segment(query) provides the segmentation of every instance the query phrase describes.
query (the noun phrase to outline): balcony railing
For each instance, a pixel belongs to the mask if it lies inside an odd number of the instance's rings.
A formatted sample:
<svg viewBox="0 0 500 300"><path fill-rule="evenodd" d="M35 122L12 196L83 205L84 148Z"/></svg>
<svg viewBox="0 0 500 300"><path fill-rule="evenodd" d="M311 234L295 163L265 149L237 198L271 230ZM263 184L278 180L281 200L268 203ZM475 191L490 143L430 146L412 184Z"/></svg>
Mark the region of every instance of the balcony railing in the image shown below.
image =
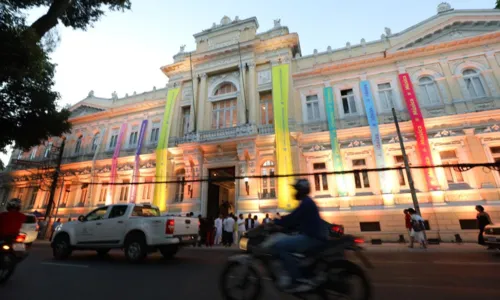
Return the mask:
<svg viewBox="0 0 500 300"><path fill-rule="evenodd" d="M258 128L258 134L263 135L270 135L275 133L274 124L267 124L263 125L259 125Z"/></svg>
<svg viewBox="0 0 500 300"><path fill-rule="evenodd" d="M198 142L206 142L225 139L246 136L250 135L257 134L257 127L253 124L244 124L238 126L226 128L204 131L199 132L195 133L189 133L181 137L174 137L169 139L169 146L173 147L177 145L185 143Z"/></svg>

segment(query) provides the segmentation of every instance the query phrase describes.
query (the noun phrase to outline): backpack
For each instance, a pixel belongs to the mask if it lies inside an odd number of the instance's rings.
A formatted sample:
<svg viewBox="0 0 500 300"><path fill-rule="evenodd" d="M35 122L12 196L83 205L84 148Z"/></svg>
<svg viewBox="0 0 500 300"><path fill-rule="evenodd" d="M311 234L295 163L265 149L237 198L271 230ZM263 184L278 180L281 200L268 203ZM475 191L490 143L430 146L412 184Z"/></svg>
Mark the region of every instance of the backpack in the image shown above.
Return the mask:
<svg viewBox="0 0 500 300"><path fill-rule="evenodd" d="M413 221L412 222L412 229L416 232L420 232L424 230L425 230L424 222L419 220L415 220Z"/></svg>

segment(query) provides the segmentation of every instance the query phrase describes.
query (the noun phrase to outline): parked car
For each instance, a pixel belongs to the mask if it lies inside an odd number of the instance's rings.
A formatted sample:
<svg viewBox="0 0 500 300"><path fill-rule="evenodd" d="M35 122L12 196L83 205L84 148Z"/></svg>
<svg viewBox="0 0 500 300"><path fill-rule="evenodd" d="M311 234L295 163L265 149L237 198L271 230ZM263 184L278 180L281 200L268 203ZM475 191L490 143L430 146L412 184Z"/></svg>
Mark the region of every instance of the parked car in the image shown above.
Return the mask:
<svg viewBox="0 0 500 300"><path fill-rule="evenodd" d="M77 221L60 224L55 230L51 243L53 250L53 256L57 259L64 259L70 256L73 250L94 250L100 255L105 255L112 249L124 249L126 258L133 263L142 261L148 254L159 250L166 259L174 256L181 246L196 244L198 232L198 218L167 216L161 216L158 207L142 204L116 204L97 208L85 216L80 216Z"/></svg>
<svg viewBox="0 0 500 300"><path fill-rule="evenodd" d="M263 242L263 235L252 235L251 233L252 229L247 232L245 232L239 242L239 248L244 251L250 252L252 247L258 245ZM336 238L340 237L344 235L344 225L332 224L322 219L324 226L328 229L328 235L330 239Z"/></svg>
<svg viewBox="0 0 500 300"><path fill-rule="evenodd" d="M26 214L26 220L22 226L21 228L21 232L27 235L26 236L24 242L24 243L29 245L33 243L37 238L39 230L39 226L38 223L37 218L35 215L31 214Z"/></svg>
<svg viewBox="0 0 500 300"><path fill-rule="evenodd" d="M492 225L487 225L484 231L483 236L486 244L491 248L500 249L500 224L490 224Z"/></svg>

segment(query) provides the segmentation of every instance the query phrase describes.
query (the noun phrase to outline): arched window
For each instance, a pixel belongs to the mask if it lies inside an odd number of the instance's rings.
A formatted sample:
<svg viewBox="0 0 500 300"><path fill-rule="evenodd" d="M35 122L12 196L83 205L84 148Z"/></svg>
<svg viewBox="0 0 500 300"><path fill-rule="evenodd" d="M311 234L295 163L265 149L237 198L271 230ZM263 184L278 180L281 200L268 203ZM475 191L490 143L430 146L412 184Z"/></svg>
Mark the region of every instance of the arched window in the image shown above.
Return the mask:
<svg viewBox="0 0 500 300"><path fill-rule="evenodd" d="M480 75L476 70L472 69L467 69L463 71L464 80L466 84L466 87L470 94L472 98L478 98L487 97L486 92L481 79Z"/></svg>
<svg viewBox="0 0 500 300"><path fill-rule="evenodd" d="M217 89L214 94L216 96L218 96L226 94L235 93L237 90L234 84L227 82L222 84L221 84Z"/></svg>
<svg viewBox="0 0 500 300"><path fill-rule="evenodd" d="M437 104L441 103L441 101L436 84L436 83L432 77L426 76L425 77L421 77L419 80L419 85L421 93L420 92L421 99L418 99L423 102L424 105L430 105Z"/></svg>
<svg viewBox="0 0 500 300"><path fill-rule="evenodd" d="M276 178L272 177L267 178L263 176L262 181L261 198L275 198L276 196ZM266 160L261 166L261 175L264 176L271 176L275 175L275 165L273 161L269 160Z"/></svg>
<svg viewBox="0 0 500 300"><path fill-rule="evenodd" d="M83 137L84 136L80 135L77 140L76 142L75 149L75 154L76 154L80 153L82 145Z"/></svg>
<svg viewBox="0 0 500 300"><path fill-rule="evenodd" d="M92 151L95 152L97 150L99 141L100 134L98 131L94 136L92 140Z"/></svg>
<svg viewBox="0 0 500 300"><path fill-rule="evenodd" d="M183 202L184 196L185 176L185 170L183 169L181 169L176 172L176 179L177 181L175 193L175 202Z"/></svg>

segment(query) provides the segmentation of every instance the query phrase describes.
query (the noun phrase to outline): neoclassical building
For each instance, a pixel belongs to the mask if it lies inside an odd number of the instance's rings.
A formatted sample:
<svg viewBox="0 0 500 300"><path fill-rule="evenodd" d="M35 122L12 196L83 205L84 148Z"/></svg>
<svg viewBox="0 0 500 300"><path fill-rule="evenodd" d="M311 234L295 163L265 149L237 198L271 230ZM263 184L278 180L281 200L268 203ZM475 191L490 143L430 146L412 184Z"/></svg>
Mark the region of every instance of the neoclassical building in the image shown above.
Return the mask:
<svg viewBox="0 0 500 300"><path fill-rule="evenodd" d="M403 159L391 109L395 108L402 132L408 159L412 165L500 162L500 10L455 10L443 2L435 15L398 33L387 28L379 40L349 44L339 49L314 50L312 54L302 55L298 36L275 19L273 28L261 31L256 17L242 19L225 17L210 28L195 34L196 49L188 52L182 47L171 63L160 68L168 79L167 87L125 97L99 98L92 93L71 107L73 130L66 138L60 183L55 194L57 216L75 216L111 203L146 202L158 205L162 211L173 213L193 212L215 217L223 200L229 201L232 211L261 215L291 209L294 205L288 183L294 178L252 177L262 175L307 173L313 188L312 194L326 220L344 225L347 232L393 241L405 232L402 210L413 205L405 171L367 172L362 169L403 166ZM450 167L411 170L423 216L429 223L429 236L451 241L456 233L469 240L476 238L474 205L484 205L494 220L500 220L500 173L479 167L462 173ZM9 172L4 174L1 191L3 200L15 195L23 200L26 211L43 211L47 204L50 179L42 175L51 168L24 168L14 163L20 160L43 163L53 156L53 148L61 144L61 138L54 138L28 152L14 151ZM201 180L233 176L240 178L232 181ZM360 170L342 175L329 175L324 172Z"/></svg>

